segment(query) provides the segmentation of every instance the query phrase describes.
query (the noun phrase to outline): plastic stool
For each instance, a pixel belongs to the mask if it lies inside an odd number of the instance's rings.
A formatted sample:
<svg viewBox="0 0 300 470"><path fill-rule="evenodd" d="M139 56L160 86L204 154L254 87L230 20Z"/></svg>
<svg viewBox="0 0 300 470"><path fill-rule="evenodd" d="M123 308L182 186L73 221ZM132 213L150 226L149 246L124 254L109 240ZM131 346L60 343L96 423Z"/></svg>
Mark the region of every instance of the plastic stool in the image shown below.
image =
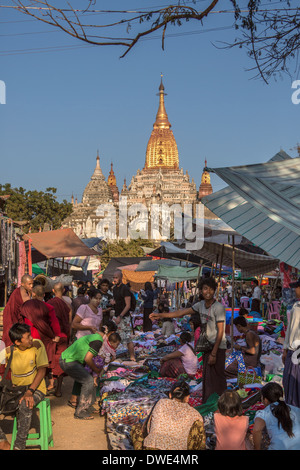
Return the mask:
<svg viewBox="0 0 300 470"><path fill-rule="evenodd" d="M54 447L53 438L50 402L49 398L46 398L37 404L35 408L39 410L39 416L40 426L39 433L29 433L26 442L26 446L40 446L42 450L48 450L49 446ZM11 445L11 450L13 450L14 445L17 433L17 419L15 416L14 420L12 436Z"/></svg>
<svg viewBox="0 0 300 470"><path fill-rule="evenodd" d="M278 301L273 301L269 306L269 311L268 320L275 318L279 320L281 319L280 316L280 302Z"/></svg>

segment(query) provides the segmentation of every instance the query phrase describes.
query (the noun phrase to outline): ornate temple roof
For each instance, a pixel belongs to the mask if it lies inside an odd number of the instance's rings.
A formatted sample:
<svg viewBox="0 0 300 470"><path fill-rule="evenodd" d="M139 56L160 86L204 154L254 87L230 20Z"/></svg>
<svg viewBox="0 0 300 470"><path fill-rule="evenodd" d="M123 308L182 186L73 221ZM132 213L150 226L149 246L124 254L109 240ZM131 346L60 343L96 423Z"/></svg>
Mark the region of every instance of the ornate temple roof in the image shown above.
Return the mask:
<svg viewBox="0 0 300 470"><path fill-rule="evenodd" d="M107 181L110 188L113 196L113 199L116 203L119 199L119 190L117 184L116 177L113 168L113 163L111 163L111 169Z"/></svg>
<svg viewBox="0 0 300 470"><path fill-rule="evenodd" d="M200 187L199 188L199 193L198 195L200 202L202 198L203 197L212 193L213 191L210 179L210 174L207 170L207 161L205 158L205 166L203 170Z"/></svg>
<svg viewBox="0 0 300 470"><path fill-rule="evenodd" d="M177 146L171 127L165 107L164 98L165 94L162 79L159 88L159 106L156 117L156 121L153 125L153 130L147 145L145 165L144 169L156 169L160 168L165 169L179 169L179 159Z"/></svg>
<svg viewBox="0 0 300 470"><path fill-rule="evenodd" d="M106 203L113 200L113 198L111 190L103 174L100 165L100 161L99 154L98 152L96 162L96 166L93 174L83 193L82 202L85 206L97 206L102 203Z"/></svg>

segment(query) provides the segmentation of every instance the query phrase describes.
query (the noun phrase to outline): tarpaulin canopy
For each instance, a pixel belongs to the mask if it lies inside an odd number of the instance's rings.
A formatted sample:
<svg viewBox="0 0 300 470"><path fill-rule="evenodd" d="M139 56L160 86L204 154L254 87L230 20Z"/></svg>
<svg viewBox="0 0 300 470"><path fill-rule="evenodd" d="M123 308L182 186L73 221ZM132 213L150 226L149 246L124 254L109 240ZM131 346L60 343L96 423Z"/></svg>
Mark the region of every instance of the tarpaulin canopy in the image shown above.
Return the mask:
<svg viewBox="0 0 300 470"><path fill-rule="evenodd" d="M203 263L203 259L190 251L186 250L187 249L177 247L173 243L169 242L161 242L161 246L150 252L149 255L155 257L170 258L168 259L187 261L199 265Z"/></svg>
<svg viewBox="0 0 300 470"><path fill-rule="evenodd" d="M231 227L275 258L300 269L300 157L292 158L282 151L277 154L267 163L233 167L218 168L210 170L214 172L224 180L229 186L217 192L203 198L202 202L215 214Z"/></svg>
<svg viewBox="0 0 300 470"><path fill-rule="evenodd" d="M39 260L47 259L63 257L67 257L90 256L99 254L96 251L86 246L79 238L71 228L34 233L31 233L23 235L23 240L31 240L32 246L37 252L45 258Z"/></svg>
<svg viewBox="0 0 300 470"><path fill-rule="evenodd" d="M136 272L143 271L157 271L160 265L173 266L179 266L183 264L183 262L185 266L186 262L185 261L181 261L169 259L160 259L156 260L157 259L153 260L141 261L135 270ZM190 263L187 263L188 267L190 267L195 266Z"/></svg>
<svg viewBox="0 0 300 470"><path fill-rule="evenodd" d="M98 245L103 239L103 237L91 237L93 238L81 239L81 240L84 244L90 248L92 248Z"/></svg>
<svg viewBox="0 0 300 470"><path fill-rule="evenodd" d="M40 265L36 263L32 265L32 270L33 274L37 275L38 274L45 274L45 269L41 269L43 268L39 266Z"/></svg>
<svg viewBox="0 0 300 470"><path fill-rule="evenodd" d="M242 242L243 237L225 223L220 219L204 219L204 241L216 243L223 243L227 244L231 242L233 234L235 237L235 243L238 244Z"/></svg>
<svg viewBox="0 0 300 470"><path fill-rule="evenodd" d="M179 282L189 280L197 280L198 276L201 275L202 267L196 267L188 268L181 266L169 266L161 265L155 275L155 278L168 280L170 282Z"/></svg>
<svg viewBox="0 0 300 470"><path fill-rule="evenodd" d="M139 265L140 264L130 264L132 265L120 266L116 269L124 270L125 269L131 271L136 271L136 270Z"/></svg>
<svg viewBox="0 0 300 470"><path fill-rule="evenodd" d="M141 261L144 260L149 260L149 257L115 257L111 258L108 264L103 273L103 278L108 278L111 282L113 277L114 272L122 266L124 266L124 267L128 265L137 264Z"/></svg>
<svg viewBox="0 0 300 470"><path fill-rule="evenodd" d="M244 242L243 236L226 224L223 220L219 219L210 219L206 218L202 219L197 219L193 218L192 220L193 228L194 233L197 227L203 227L203 234L201 234L201 239L203 236L203 241L207 241L217 243L230 243L234 234L235 238L235 243L238 244ZM177 242L181 245L190 240L178 239ZM184 216L187 217L187 215Z"/></svg>
<svg viewBox="0 0 300 470"><path fill-rule="evenodd" d="M137 272L129 270L123 269L122 272L123 276L121 281L125 284L129 282L130 284L131 289L135 291L139 291L140 289L144 289L146 281L147 282L153 282L155 272L148 271L146 272Z"/></svg>
<svg viewBox="0 0 300 470"><path fill-rule="evenodd" d="M235 268L241 270L241 276L251 276L263 274L279 266L279 260L273 258L268 256L247 252L237 248L235 248ZM202 249L195 251L195 254L209 260L213 263L220 263L222 258L222 266L232 267L233 261L233 250L232 246L224 244L222 249L222 245L209 242L205 242Z"/></svg>

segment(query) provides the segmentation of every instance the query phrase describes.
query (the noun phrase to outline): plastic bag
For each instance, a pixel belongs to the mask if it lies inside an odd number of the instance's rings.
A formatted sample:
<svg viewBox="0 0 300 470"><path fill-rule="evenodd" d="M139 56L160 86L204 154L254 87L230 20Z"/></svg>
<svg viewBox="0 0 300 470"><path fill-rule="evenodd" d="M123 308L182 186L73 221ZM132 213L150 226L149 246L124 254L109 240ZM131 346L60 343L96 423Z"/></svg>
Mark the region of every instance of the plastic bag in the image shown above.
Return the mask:
<svg viewBox="0 0 300 470"><path fill-rule="evenodd" d="M265 373L268 374L275 374L282 373L284 366L282 360L282 356L279 356L271 352L270 353L270 354L265 355L261 355L260 362L265 365Z"/></svg>

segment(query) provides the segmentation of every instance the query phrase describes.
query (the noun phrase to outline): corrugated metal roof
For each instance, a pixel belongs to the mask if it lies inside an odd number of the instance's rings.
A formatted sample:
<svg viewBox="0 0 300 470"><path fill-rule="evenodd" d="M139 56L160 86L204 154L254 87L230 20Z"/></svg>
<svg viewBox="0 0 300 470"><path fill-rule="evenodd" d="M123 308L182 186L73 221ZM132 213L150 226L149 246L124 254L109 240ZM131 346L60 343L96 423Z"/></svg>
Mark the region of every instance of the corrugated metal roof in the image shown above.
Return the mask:
<svg viewBox="0 0 300 470"><path fill-rule="evenodd" d="M212 170L230 185L222 190L205 197L202 201L206 206L232 228L275 258L285 262L290 265L300 269L300 157L294 158L289 157L285 152L280 152L267 163L244 166L217 168Z"/></svg>

